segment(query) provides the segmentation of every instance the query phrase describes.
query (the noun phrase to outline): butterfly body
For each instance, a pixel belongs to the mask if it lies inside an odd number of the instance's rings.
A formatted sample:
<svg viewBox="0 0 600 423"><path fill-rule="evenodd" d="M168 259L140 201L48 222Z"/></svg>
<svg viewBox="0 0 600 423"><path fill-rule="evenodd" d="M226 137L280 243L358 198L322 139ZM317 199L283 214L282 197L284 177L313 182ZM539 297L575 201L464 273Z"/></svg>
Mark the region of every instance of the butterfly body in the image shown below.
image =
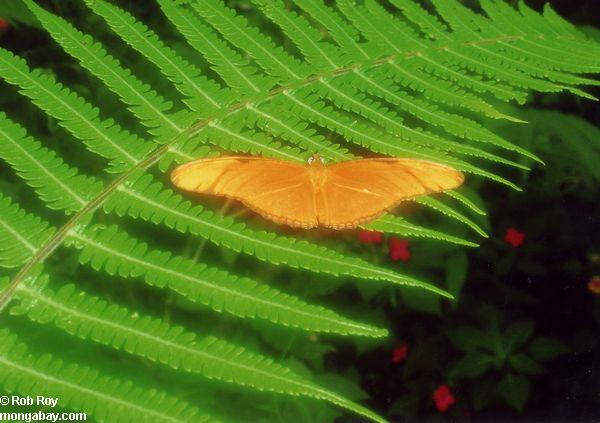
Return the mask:
<svg viewBox="0 0 600 423"><path fill-rule="evenodd" d="M399 202L416 196L458 187L464 180L461 173L449 167L431 162L412 159L363 159L325 165L319 155L313 155L306 165L278 160L252 157L224 157L212 159L201 159L180 166L171 173L171 180L176 186L187 191L220 195L239 200L263 216L278 223L307 229L321 226L337 229L354 228L377 217L396 206Z"/></svg>

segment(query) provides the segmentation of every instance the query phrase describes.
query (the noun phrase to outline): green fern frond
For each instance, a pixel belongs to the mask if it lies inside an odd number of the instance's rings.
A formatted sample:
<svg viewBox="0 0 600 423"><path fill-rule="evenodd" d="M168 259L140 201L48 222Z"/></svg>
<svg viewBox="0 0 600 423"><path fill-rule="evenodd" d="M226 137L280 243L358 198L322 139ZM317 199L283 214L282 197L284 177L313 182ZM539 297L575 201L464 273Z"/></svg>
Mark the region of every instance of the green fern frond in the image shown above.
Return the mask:
<svg viewBox="0 0 600 423"><path fill-rule="evenodd" d="M184 130L186 123L190 123L183 115L175 116L169 113L172 109L173 105L159 96L156 92L136 78L129 70L122 67L118 61L108 54L104 48L89 35L84 34L76 29L67 21L46 11L31 0L24 0L28 6L51 36L63 47L65 51L80 61L81 65L104 82L112 91L116 93L142 123L149 127L150 133L158 137L167 137Z"/></svg>
<svg viewBox="0 0 600 423"><path fill-rule="evenodd" d="M270 39L255 28L249 25L244 17L237 15L234 10L224 6L218 1L211 0L203 2L191 2L191 6L195 11L218 31L231 43L254 59L261 68L268 74L280 80L292 80L300 81L306 78L314 72L308 64L292 57Z"/></svg>
<svg viewBox="0 0 600 423"><path fill-rule="evenodd" d="M147 245L136 240L115 225L108 228L97 227L69 235L65 245L82 249L79 259L81 263L88 263L96 270L103 269L111 275L117 274L123 277L135 277L142 276L148 284L161 288L168 287L191 301L207 305L217 311L230 313L240 317L261 318L276 323L312 331L381 337L386 335L387 331L351 321L340 316L330 310L308 304L294 297L247 278L239 278L221 269L208 267L169 253L157 250L149 250Z"/></svg>
<svg viewBox="0 0 600 423"><path fill-rule="evenodd" d="M153 182L151 175L144 175L131 186L120 189L104 203L105 211L144 219L156 223L163 223L182 232L187 232L205 237L216 244L225 246L235 251L253 255L257 258L275 264L281 264L334 275L345 275L367 279L384 280L403 285L421 287L447 297L447 293L430 284L422 282L379 266L374 265L359 258L340 254L335 251L308 242L280 236L272 232L254 231L241 222L236 222L232 219L220 217L198 205L194 206L169 190L164 190L161 183Z"/></svg>
<svg viewBox="0 0 600 423"><path fill-rule="evenodd" d="M443 214L464 224L472 229L484 238L488 237L487 233L478 225L470 219L446 204L437 199L430 197L421 197L414 200L418 203L424 205L433 209Z"/></svg>
<svg viewBox="0 0 600 423"><path fill-rule="evenodd" d="M485 216L487 213L482 209L480 205L475 204L475 202L471 199L470 199L462 193L456 190L450 190L443 193L448 196L460 202L466 207L475 213L481 216Z"/></svg>
<svg viewBox="0 0 600 423"><path fill-rule="evenodd" d="M136 136L121 129L111 120L100 121L98 109L87 103L75 93L57 82L51 77L37 70L30 71L25 61L5 50L0 49L0 76L10 83L20 87L20 92L51 116L59 120L61 125L79 139L93 152L111 161L107 171L113 173L119 173L138 162L150 152L151 145L140 140Z"/></svg>
<svg viewBox="0 0 600 423"><path fill-rule="evenodd" d="M49 238L54 234L55 230L40 218L27 213L16 204L13 203L10 198L3 196L0 192L0 267L9 268L20 266L30 259Z"/></svg>
<svg viewBox="0 0 600 423"><path fill-rule="evenodd" d="M331 310L308 304L295 297L246 278L239 278L222 270L211 268L156 250L148 250L147 245L138 242L114 226L109 228L94 228L69 233L65 245L81 248L80 261L91 265L95 269L104 269L110 274L118 274L124 277L143 276L148 284L162 288L167 286L191 301L207 305L215 310L230 313L240 317L267 319L271 322L312 331L380 337L386 335L388 331L343 318ZM0 230L0 266L5 267L15 267L35 255L43 243L55 231L40 219L26 213L8 199L0 197L0 209L3 213Z"/></svg>
<svg viewBox="0 0 600 423"><path fill-rule="evenodd" d="M207 109L206 102L212 108L218 109L232 102L231 95L228 89L222 89L213 81L202 75L200 70L188 63L161 42L157 35L140 22L136 20L130 15L105 1L87 1L88 6L96 13L103 17L115 32L130 45L135 48L146 57L151 58L164 75L170 80L186 98L185 102L193 111L205 114Z"/></svg>
<svg viewBox="0 0 600 423"><path fill-rule="evenodd" d="M365 225L365 227L371 230L375 230L388 233L392 233L407 237L417 237L434 239L460 245L472 247L477 247L478 244L445 233L420 226L409 222L404 219L397 216L386 215L369 224Z"/></svg>
<svg viewBox="0 0 600 423"><path fill-rule="evenodd" d="M243 98L255 94L267 92L274 84L275 79L266 75L261 75L257 67L253 65L245 58L229 47L227 43L218 37L213 31L210 26L189 11L168 0L159 0L160 6L164 13L197 52L203 55L210 64L212 68L235 93Z"/></svg>
<svg viewBox="0 0 600 423"><path fill-rule="evenodd" d="M52 38L102 85L123 102L122 110L102 110L41 70L31 70L25 60L0 48L0 76L74 137L60 142L81 142L89 156L108 161L105 171L91 176L67 154L63 158L26 133L14 116L0 112L0 156L43 202L39 207L66 212L70 220L55 222L57 214L22 208L0 193L0 268L18 268L11 281L1 280L0 311L15 296L14 319L28 319L35 324L51 324L85 342L89 340L177 369L254 388L321 399L380 422L382 418L263 356L215 337L200 338L187 330L95 296L70 284L55 290L45 285L46 274L52 283L66 279L43 261L56 251L109 279L114 275L146 282L160 295L172 290L215 311L311 331L377 337L386 331L348 318L270 287L257 276L255 281L209 265L209 256L187 261L172 251L162 251L133 239L124 228L132 221L152 231L151 223L169 228L188 238L189 244L207 242L273 265L304 269L309 273L384 281L450 295L435 286L334 248L251 225L185 199L164 185L165 175L175 164L228 151L302 162L315 151L334 162L375 153L396 157L422 158L448 164L470 175L520 189L501 172L508 167L525 170L540 158L528 151L526 143L491 129L504 120L522 123L537 118L500 105L513 100L523 104L531 91L566 92L592 99L581 87L600 83L591 76L600 72L600 47L547 7L541 15L520 2L517 9L497 0L480 0L481 8L473 9L453 0L432 0L428 8L413 0L323 2L319 0L299 1L289 7L281 1L254 0L257 18L278 33L274 38L220 0L158 1L164 17L182 37L185 49L166 41L161 31L105 0L86 0L87 12L99 15L126 49L136 51L146 74L122 66L123 48L105 48L95 28L86 35L63 17L54 15L31 0L23 0ZM92 413L98 420L122 420L144 417L169 420L208 419L182 401L151 390L103 376L86 367L29 355L10 333L2 331L0 347L0 384L11 392L60 395L65 407ZM418 203L487 237L474 215L485 215L485 208L467 189L414 200ZM370 229L468 246L475 243L443 231L414 224L398 216L388 215L364 226ZM597 148L574 141L570 149L592 167ZM162 80L174 100L165 99L144 80ZM148 134L139 137L115 122L141 124ZM572 122L586 138L596 137L596 132ZM18 198L31 192L26 186Z"/></svg>
<svg viewBox="0 0 600 423"><path fill-rule="evenodd" d="M7 391L32 396L41 395L60 398L61 404L73 410L89 413L99 420L126 422L136 419L171 422L187 422L192 419L204 422L212 420L207 414L199 415L198 409L175 397L168 396L164 393L155 389L141 388L129 380L123 380L101 375L97 370L75 364L67 364L48 355L37 356L28 353L25 345L18 342L17 336L4 329L0 333L0 382Z"/></svg>
<svg viewBox="0 0 600 423"><path fill-rule="evenodd" d="M367 87L362 87L362 91L358 89L361 85L361 80L351 75L338 78L339 83L334 86L325 81L321 81L321 85L325 88L320 94L326 97L340 108L353 112L385 129L390 133L408 143L414 143L421 147L434 147L439 149L476 157L484 158L491 161L521 168L528 169L521 164L486 151L476 147L445 139L425 131L410 128L402 123L402 118L395 114L390 112L380 103L370 99L366 93L372 94L375 92ZM398 88L392 88L394 93L400 92ZM410 100L415 104L415 99Z"/></svg>
<svg viewBox="0 0 600 423"><path fill-rule="evenodd" d="M27 283L18 287L16 296L21 303L10 310L12 314L27 314L30 319L42 323L54 322L61 329L85 339L89 337L95 341L141 355L154 361L165 362L175 368L181 367L208 377L292 395L305 395L326 400L376 420L381 420L374 414L354 403L301 379L290 371L265 358L261 358L213 337L195 341L191 333L183 334L181 328L171 328L160 320L131 315L126 309L115 306L81 292L75 293L74 285L66 285L55 294L45 287L48 276L30 274ZM269 318L266 303L281 304L280 309L273 312L278 322L311 330L375 336L385 335L386 331L347 320L321 307L315 307L266 287L259 288L251 280L232 280L230 286L223 286L225 272L208 269L200 269L208 278L218 276L222 284L213 286L217 290L225 291L230 295L241 288L247 288L242 299L233 299L238 308L226 310L240 316L257 314L262 318ZM110 256L111 263L103 263L102 257L84 257L95 253L84 249L82 261L91 259L93 268L105 266L108 272L118 272L125 276L144 273L142 260L136 260L135 267L125 261L116 261L117 253ZM185 264L181 259L173 258L170 262L171 267L169 276L180 275L189 282L195 280L191 262ZM166 282L157 271L162 260L149 260L146 266L152 266L151 284L161 285ZM114 229L101 232L101 237L110 242L110 248L122 244L123 240L115 241L114 235L122 234ZM248 302L251 295L250 288L255 288L264 298L260 307L253 308ZM215 308L232 304L213 294L210 300ZM85 235L71 234L68 244L89 242ZM130 252L143 256L144 245L129 243ZM169 254L154 251L147 254L169 259ZM45 229L45 225L40 225L39 219L29 219L28 223L35 222L38 226L37 232ZM12 211L19 208L9 204L6 211ZM173 356L174 351L181 351L181 356ZM95 239L94 247L100 246L99 240ZM211 294L206 291L199 291L202 295ZM1 201L0 206L5 206L7 202Z"/></svg>
<svg viewBox="0 0 600 423"><path fill-rule="evenodd" d="M64 210L68 213L80 210L92 198L102 190L102 183L91 177L78 174L77 170L68 166L53 152L45 148L36 140L28 136L24 129L6 117L4 113L0 111L0 157L11 165L15 170L28 184L34 188L42 200L52 209Z"/></svg>
<svg viewBox="0 0 600 423"><path fill-rule="evenodd" d="M249 386L256 389L276 392L294 396L307 396L330 401L377 421L382 421L377 415L346 399L316 385L266 357L247 351L243 348L211 336L200 338L178 326L172 326L159 319L140 315L77 290L73 285L65 285L56 293L44 287L48 276L40 275L35 289L22 285L18 292L19 304L11 308L11 313L15 315L26 314L29 319L42 324L52 324L72 335L102 344L164 364L172 368L200 374L208 378Z"/></svg>

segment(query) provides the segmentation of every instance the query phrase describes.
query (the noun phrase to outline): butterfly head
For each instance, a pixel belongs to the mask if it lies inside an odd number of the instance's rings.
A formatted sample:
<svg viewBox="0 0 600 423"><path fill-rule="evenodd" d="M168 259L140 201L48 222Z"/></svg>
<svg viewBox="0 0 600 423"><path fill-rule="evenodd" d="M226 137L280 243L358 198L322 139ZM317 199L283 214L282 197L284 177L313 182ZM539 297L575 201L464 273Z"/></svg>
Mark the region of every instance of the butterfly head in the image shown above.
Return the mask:
<svg viewBox="0 0 600 423"><path fill-rule="evenodd" d="M307 162L309 166L322 166L325 164L325 160L320 154L316 153L314 154L308 158Z"/></svg>

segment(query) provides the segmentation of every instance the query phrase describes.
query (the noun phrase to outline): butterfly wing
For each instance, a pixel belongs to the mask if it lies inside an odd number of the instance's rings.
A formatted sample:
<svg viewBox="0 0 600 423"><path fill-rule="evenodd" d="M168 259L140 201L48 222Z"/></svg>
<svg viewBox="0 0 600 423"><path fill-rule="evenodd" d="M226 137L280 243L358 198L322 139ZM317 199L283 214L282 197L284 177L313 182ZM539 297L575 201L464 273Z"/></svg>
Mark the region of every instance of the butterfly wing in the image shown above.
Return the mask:
<svg viewBox="0 0 600 423"><path fill-rule="evenodd" d="M310 228L318 225L313 184L305 166L285 161L252 157L223 157L219 158L197 160L178 167L171 173L171 181L179 188L193 192L220 195L239 200L247 206L261 215L278 223L286 224L290 226Z"/></svg>
<svg viewBox="0 0 600 423"><path fill-rule="evenodd" d="M464 179L463 174L454 169L437 163L414 159L363 159L339 163L327 167L327 178L321 189L318 204L318 220L321 225L340 229L355 227L376 217L395 206L401 201L421 195L443 191L460 186Z"/></svg>

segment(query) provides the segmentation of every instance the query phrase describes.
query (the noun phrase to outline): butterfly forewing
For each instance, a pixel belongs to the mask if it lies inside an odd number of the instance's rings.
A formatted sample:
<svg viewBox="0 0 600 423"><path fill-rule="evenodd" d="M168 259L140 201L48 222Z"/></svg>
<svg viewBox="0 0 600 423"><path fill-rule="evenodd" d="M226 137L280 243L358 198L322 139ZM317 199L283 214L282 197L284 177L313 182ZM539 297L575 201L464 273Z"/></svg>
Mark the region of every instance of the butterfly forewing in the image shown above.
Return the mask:
<svg viewBox="0 0 600 423"><path fill-rule="evenodd" d="M463 174L449 167L426 161L411 159L362 159L335 164L327 167L327 178L321 189L321 198L318 214L320 224L335 228L346 228L355 227L376 217L395 206L401 201L425 194L437 192L458 187L463 181Z"/></svg>
<svg viewBox="0 0 600 423"><path fill-rule="evenodd" d="M172 182L180 188L194 192L221 195L240 200L250 208L262 215L278 223L307 228L317 226L314 189L305 166L283 161L248 157L225 157L213 159L202 159L178 167L171 175Z"/></svg>

